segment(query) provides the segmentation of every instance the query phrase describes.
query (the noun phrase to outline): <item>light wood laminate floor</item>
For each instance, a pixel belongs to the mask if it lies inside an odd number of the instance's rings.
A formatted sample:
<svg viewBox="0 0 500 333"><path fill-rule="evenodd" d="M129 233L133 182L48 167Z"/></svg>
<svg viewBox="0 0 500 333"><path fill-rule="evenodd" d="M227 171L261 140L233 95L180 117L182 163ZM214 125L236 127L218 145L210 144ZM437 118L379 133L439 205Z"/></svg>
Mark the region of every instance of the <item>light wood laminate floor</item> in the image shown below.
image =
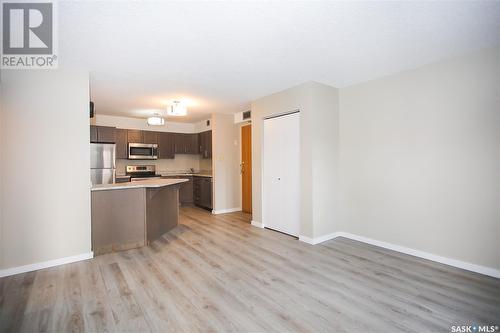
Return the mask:
<svg viewBox="0 0 500 333"><path fill-rule="evenodd" d="M197 208L181 208L181 225L149 247L101 256L95 259L0 279L0 332L71 332L126 332L209 332L449 332L452 324L498 324L500 320L500 280L461 270L346 239L338 239L314 246L306 244L286 235L250 226L248 214L234 213L215 216Z"/></svg>

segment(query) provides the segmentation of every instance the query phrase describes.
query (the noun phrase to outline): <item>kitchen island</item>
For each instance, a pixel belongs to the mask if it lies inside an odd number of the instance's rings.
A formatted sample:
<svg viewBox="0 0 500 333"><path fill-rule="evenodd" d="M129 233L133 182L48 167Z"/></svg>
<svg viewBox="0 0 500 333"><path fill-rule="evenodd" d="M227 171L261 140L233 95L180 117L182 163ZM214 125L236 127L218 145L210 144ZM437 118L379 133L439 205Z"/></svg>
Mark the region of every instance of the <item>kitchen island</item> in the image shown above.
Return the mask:
<svg viewBox="0 0 500 333"><path fill-rule="evenodd" d="M189 181L186 179L153 179L123 183L93 185L91 190L92 249L95 255L141 247L147 245L178 225L179 217L179 190L180 184Z"/></svg>

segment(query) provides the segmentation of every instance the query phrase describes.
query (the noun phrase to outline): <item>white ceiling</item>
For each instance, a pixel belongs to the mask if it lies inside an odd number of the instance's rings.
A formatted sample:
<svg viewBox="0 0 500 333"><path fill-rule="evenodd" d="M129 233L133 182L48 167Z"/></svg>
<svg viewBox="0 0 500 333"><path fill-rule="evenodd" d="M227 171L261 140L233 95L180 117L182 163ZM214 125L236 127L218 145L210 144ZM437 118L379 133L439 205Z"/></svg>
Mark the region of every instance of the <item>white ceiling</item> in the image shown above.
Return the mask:
<svg viewBox="0 0 500 333"><path fill-rule="evenodd" d="M59 63L61 67L71 66L84 67L91 71L92 96L98 113L124 116L145 117L162 108L172 100L181 98L191 103L189 116L183 121L193 121L202 119L212 112L234 113L247 109L252 100L306 81L312 80L340 87L390 74L476 49L500 45L500 2L254 2L67 2L59 1Z"/></svg>

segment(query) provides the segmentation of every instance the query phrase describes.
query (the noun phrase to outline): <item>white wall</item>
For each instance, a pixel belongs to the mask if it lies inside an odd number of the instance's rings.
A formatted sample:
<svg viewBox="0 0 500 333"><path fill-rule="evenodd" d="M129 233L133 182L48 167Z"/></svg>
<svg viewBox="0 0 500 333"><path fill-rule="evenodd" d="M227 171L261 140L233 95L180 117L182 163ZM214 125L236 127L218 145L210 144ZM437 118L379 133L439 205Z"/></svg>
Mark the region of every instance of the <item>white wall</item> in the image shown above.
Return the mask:
<svg viewBox="0 0 500 333"><path fill-rule="evenodd" d="M244 110L246 111L239 112L234 114L234 120L235 124L242 123L250 122L248 118L244 120L243 117L244 112L247 112L251 110Z"/></svg>
<svg viewBox="0 0 500 333"><path fill-rule="evenodd" d="M454 259L500 269L500 48L428 65L414 70L345 88L340 90L340 139L342 224L338 231L344 231Z"/></svg>
<svg viewBox="0 0 500 333"><path fill-rule="evenodd" d="M198 122L194 123L194 132L197 133L207 131L212 129L211 120L211 118ZM207 121L209 121L209 123L207 126Z"/></svg>
<svg viewBox="0 0 500 333"><path fill-rule="evenodd" d="M3 224L2 241L3 263L2 268L8 268L89 253L91 248L89 149L89 121L88 117L89 87L88 73L57 70L6 70L2 72L1 96L2 118L0 134L2 170L0 174L2 185L0 190Z"/></svg>
<svg viewBox="0 0 500 333"><path fill-rule="evenodd" d="M264 97L252 102L252 182L253 220L262 224L262 199L262 139L264 118L274 115L285 113L299 109L301 114L300 119L301 144L300 148L301 164L301 225L300 236L315 237L319 234L333 231L337 213L334 208L336 195L331 191L337 191L335 184L337 175L338 153L338 92L336 88L313 82L308 82L298 86Z"/></svg>
<svg viewBox="0 0 500 333"><path fill-rule="evenodd" d="M241 209L240 201L239 172L239 162L238 155L239 147L237 144L238 133L237 128L234 124L234 118L232 114L212 114L212 142L213 146L212 150L213 180L213 210L217 212L232 209Z"/></svg>
<svg viewBox="0 0 500 333"><path fill-rule="evenodd" d="M339 196L339 122L339 93L338 89L325 85L313 83L312 96L312 107L310 116L312 124L310 135L312 136L312 195L313 237L318 237L333 232L337 230L340 216L338 204Z"/></svg>

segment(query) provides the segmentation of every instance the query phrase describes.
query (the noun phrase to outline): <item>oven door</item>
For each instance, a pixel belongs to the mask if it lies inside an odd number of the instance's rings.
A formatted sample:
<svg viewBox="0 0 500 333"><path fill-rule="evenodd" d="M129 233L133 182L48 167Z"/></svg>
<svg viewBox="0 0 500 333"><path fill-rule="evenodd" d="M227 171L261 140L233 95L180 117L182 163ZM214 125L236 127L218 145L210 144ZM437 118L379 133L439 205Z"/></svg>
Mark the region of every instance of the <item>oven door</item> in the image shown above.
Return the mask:
<svg viewBox="0 0 500 333"><path fill-rule="evenodd" d="M158 158L158 148L157 144L152 144L132 143L128 143L128 159L139 160L149 160Z"/></svg>

